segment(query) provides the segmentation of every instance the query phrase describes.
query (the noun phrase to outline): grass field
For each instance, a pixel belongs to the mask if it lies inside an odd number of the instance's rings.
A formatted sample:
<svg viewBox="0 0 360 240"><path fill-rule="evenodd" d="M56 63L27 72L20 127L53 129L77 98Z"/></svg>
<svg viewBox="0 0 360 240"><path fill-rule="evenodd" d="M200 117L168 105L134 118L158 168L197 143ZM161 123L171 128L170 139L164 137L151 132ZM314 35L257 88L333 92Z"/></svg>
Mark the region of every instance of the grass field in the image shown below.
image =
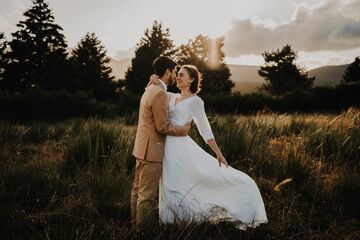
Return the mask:
<svg viewBox="0 0 360 240"><path fill-rule="evenodd" d="M129 198L133 175L134 160L131 155L136 128L133 118L120 118L111 120L91 119L73 119L62 122L30 122L24 123L0 122L0 239L131 239L134 235L130 225L130 215ZM218 143L230 165L248 174L257 182L265 202L269 223L256 228L251 239L360 239L360 172L359 168L360 152L360 110L350 109L338 115L317 115L260 113L249 116L222 116L208 114ZM235 229L228 222L215 225L203 224L166 225L157 239L248 239L248 233ZM210 151L193 126L190 134L201 146Z"/></svg>

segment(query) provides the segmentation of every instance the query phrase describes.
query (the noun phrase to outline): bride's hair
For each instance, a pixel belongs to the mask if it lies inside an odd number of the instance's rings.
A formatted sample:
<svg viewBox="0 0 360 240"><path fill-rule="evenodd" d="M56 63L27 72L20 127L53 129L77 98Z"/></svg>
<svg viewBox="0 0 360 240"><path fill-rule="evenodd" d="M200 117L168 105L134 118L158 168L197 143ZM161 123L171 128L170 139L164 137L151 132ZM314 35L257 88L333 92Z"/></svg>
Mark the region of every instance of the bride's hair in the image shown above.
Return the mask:
<svg viewBox="0 0 360 240"><path fill-rule="evenodd" d="M198 94L196 93L200 92L201 88L202 75L201 74L198 70L196 66L192 65L184 65L180 67L183 68L188 72L188 73L191 79L192 78L195 80L191 83L190 87L190 91L195 94Z"/></svg>

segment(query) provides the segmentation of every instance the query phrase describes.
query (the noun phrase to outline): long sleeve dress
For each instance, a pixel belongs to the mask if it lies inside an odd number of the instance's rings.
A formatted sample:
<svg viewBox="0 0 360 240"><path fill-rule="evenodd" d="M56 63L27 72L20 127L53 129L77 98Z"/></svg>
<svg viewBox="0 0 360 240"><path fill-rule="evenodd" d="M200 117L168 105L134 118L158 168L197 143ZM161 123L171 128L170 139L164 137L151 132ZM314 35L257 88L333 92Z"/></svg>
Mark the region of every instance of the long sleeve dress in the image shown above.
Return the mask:
<svg viewBox="0 0 360 240"><path fill-rule="evenodd" d="M183 137L167 136L165 143L163 167L163 173L160 182L159 205L159 212L160 220L164 223L179 223L193 221L197 222L206 221L214 222L223 221L230 221L235 222L240 229L245 229L249 226L254 227L267 222L267 218L263 201L259 190L253 179L246 174L229 166L228 169L223 165L219 168L218 160L206 152L200 147L188 136ZM200 134L204 140L215 139L205 112L203 100L196 95L186 99L175 105L175 101L181 94L169 94L169 117L172 124L179 125L183 125L192 120L194 121Z"/></svg>

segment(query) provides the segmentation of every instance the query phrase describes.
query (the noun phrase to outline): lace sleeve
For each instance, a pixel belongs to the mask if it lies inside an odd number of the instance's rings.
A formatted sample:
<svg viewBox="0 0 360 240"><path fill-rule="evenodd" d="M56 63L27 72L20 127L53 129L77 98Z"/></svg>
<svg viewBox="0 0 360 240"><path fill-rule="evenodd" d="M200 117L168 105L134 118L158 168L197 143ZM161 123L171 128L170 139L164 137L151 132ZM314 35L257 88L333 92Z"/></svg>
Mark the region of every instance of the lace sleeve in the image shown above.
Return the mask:
<svg viewBox="0 0 360 240"><path fill-rule="evenodd" d="M207 117L205 112L204 103L202 99L198 97L194 97L196 98L191 102L190 107L190 114L192 117L195 123L200 134L204 140L206 142L211 139L215 139L213 134Z"/></svg>

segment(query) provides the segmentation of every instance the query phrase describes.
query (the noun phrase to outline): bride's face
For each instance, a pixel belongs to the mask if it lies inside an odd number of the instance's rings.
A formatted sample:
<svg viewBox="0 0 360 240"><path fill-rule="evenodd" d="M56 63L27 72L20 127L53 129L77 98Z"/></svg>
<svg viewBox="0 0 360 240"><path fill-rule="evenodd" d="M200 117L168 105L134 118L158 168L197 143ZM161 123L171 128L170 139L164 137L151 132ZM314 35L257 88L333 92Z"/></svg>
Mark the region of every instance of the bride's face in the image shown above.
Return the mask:
<svg viewBox="0 0 360 240"><path fill-rule="evenodd" d="M176 84L177 88L182 89L190 88L190 86L193 80L189 75L186 69L185 68L181 68L178 73L176 79Z"/></svg>

